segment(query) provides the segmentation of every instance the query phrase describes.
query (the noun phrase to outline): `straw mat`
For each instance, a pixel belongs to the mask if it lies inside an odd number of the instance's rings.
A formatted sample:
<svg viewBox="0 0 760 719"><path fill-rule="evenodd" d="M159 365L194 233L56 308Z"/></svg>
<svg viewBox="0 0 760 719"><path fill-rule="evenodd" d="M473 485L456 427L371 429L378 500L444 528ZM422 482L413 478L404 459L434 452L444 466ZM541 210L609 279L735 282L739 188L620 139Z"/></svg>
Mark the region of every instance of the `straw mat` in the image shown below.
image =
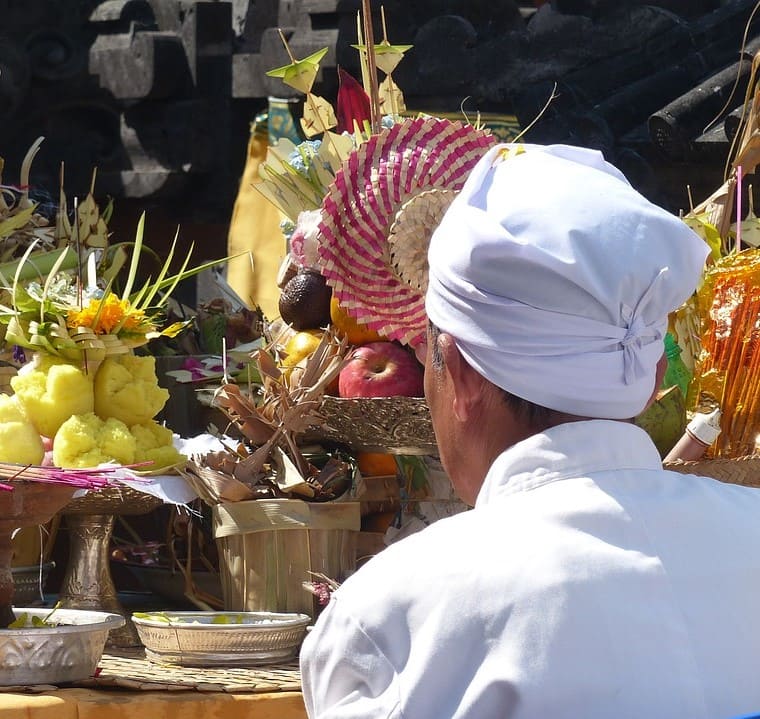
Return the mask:
<svg viewBox="0 0 760 719"><path fill-rule="evenodd" d="M92 688L114 688L138 691L187 691L241 693L269 693L301 690L300 675L297 661L276 665L246 668L214 668L182 667L173 665L152 663L146 660L143 649L113 649L103 655L99 663L97 676L67 685ZM0 692L19 692L38 693L54 690L60 687L49 685L0 687Z"/></svg>

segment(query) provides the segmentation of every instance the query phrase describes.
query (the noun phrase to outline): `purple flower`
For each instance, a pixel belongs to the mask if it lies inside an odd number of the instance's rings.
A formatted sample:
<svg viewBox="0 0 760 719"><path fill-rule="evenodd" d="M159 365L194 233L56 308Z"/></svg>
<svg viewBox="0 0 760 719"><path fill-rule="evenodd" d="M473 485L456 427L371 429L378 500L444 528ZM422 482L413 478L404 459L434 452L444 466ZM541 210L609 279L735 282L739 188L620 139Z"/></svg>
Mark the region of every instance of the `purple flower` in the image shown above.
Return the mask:
<svg viewBox="0 0 760 719"><path fill-rule="evenodd" d="M313 584L313 590L318 602L320 606L325 606L329 603L331 595L331 591L327 584L318 582Z"/></svg>

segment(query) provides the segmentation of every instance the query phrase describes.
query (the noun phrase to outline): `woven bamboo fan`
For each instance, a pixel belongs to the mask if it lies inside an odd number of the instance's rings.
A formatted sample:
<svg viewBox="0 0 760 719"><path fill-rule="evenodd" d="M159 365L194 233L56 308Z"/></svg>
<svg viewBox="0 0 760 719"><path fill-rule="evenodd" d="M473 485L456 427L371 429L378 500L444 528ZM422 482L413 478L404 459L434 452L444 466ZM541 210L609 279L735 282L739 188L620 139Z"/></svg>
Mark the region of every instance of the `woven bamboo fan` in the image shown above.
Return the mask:
<svg viewBox="0 0 760 719"><path fill-rule="evenodd" d="M666 469L683 473L710 477L724 482L752 487L760 487L760 455L747 455L742 457L732 458L716 458L685 462L680 461L666 464Z"/></svg>
<svg viewBox="0 0 760 719"><path fill-rule="evenodd" d="M434 189L423 192L406 202L399 211L391 227L388 241L391 267L399 279L418 291L424 296L427 290L428 278L427 254L432 228L437 227L456 194L453 190L443 189Z"/></svg>
<svg viewBox="0 0 760 719"><path fill-rule="evenodd" d="M342 307L359 321L390 339L415 346L423 340L426 324L424 299L427 271L427 245L441 215L476 163L496 141L486 132L461 123L429 117L406 120L372 137L349 156L338 171L323 203L320 230L319 262L322 271ZM408 222L402 218L406 211L411 216ZM431 190L446 190L450 193L435 193Z"/></svg>

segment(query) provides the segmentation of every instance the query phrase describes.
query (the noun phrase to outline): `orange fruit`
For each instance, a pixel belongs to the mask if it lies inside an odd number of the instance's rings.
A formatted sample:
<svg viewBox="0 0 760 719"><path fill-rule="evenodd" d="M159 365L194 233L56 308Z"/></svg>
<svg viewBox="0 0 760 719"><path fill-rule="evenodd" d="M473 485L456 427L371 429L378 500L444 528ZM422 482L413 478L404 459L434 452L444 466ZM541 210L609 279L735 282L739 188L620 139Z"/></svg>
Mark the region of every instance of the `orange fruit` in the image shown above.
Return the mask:
<svg viewBox="0 0 760 719"><path fill-rule="evenodd" d="M283 349L285 356L281 364L283 368L290 368L294 367L314 352L321 340L323 332L315 330L308 330L295 333L286 343Z"/></svg>
<svg viewBox="0 0 760 719"><path fill-rule="evenodd" d="M361 473L366 476L380 476L395 475L397 472L397 466L393 455L384 453L366 452L358 452L356 456L357 464Z"/></svg>
<svg viewBox="0 0 760 719"><path fill-rule="evenodd" d="M360 345L372 342L381 341L386 339L375 331L360 323L346 312L339 304L336 298L333 296L330 302L330 316L333 327L346 337L350 345Z"/></svg>

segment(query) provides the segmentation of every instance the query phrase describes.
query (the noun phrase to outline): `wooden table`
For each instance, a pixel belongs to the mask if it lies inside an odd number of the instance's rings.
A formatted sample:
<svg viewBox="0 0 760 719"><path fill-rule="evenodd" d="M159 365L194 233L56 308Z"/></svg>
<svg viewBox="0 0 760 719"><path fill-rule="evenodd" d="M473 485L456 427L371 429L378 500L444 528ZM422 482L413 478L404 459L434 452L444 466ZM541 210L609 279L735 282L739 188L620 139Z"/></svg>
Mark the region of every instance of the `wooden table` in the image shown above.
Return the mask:
<svg viewBox="0 0 760 719"><path fill-rule="evenodd" d="M41 686L17 688L8 687L0 691L0 719L307 719L300 687L300 674L295 659L287 664L244 668L209 668L156 665L146 661L143 649L109 649L101 658L96 676L66 688Z"/></svg>
<svg viewBox="0 0 760 719"><path fill-rule="evenodd" d="M239 693L184 691L133 691L121 689L102 689L70 688L38 693L0 693L0 719L176 719L180 717L184 719L307 719L301 693L293 691L268 693Z"/></svg>

